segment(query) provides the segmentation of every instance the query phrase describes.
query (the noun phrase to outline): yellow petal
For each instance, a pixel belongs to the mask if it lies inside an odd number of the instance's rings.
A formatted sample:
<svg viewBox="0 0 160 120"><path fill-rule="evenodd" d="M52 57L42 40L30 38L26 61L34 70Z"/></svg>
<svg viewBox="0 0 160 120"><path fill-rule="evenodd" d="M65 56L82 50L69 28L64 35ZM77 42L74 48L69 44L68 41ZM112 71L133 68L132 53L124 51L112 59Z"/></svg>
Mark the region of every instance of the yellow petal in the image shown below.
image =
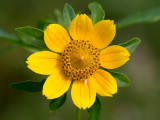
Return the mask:
<svg viewBox="0 0 160 120"><path fill-rule="evenodd" d="M43 96L44 94L47 98L48 99L54 99L59 97L63 95L69 88L71 83L71 79L70 79L67 77L66 77L64 73L63 74L61 70L59 73L51 75L48 77L43 86Z"/></svg>
<svg viewBox="0 0 160 120"><path fill-rule="evenodd" d="M109 72L108 72L100 69L96 71L90 78L93 83L96 87L96 91L99 95L104 96L108 96L112 97L113 94L117 93L117 84L115 80Z"/></svg>
<svg viewBox="0 0 160 120"><path fill-rule="evenodd" d="M71 36L74 40L89 40L91 36L92 30L93 29L92 26L92 22L91 20L87 15L83 14L79 15L79 13L72 21L70 25L69 31Z"/></svg>
<svg viewBox="0 0 160 120"><path fill-rule="evenodd" d="M49 49L56 52L60 52L61 53L64 49L65 46L71 41L69 36L66 30L61 26L57 24L49 24L51 25L47 26L46 30L44 32L44 39L46 44Z"/></svg>
<svg viewBox="0 0 160 120"><path fill-rule="evenodd" d="M56 73L60 70L61 70L62 66L61 68L61 63L60 56L58 54L48 51L40 51L42 52L37 52L33 54L28 57L26 62L28 65L27 67L33 71L39 74L46 75L48 75Z"/></svg>
<svg viewBox="0 0 160 120"><path fill-rule="evenodd" d="M93 104L95 102L96 96L96 90L94 86L95 85L91 83L93 82L89 79L88 80L86 79L87 80L78 81L74 81L73 86L72 84L71 94L73 102L79 109L84 108L82 109L90 108Z"/></svg>
<svg viewBox="0 0 160 120"><path fill-rule="evenodd" d="M112 21L110 20L103 20L97 23L93 26L93 32L91 41L93 45L100 49L101 49L107 46L111 43L115 36L116 32L116 27L113 20Z"/></svg>
<svg viewBox="0 0 160 120"><path fill-rule="evenodd" d="M114 69L119 67L126 63L129 59L130 54L129 53L126 48L116 45L112 45L114 46L110 46L105 49L101 51L100 58L100 62L102 67L104 67L108 69Z"/></svg>

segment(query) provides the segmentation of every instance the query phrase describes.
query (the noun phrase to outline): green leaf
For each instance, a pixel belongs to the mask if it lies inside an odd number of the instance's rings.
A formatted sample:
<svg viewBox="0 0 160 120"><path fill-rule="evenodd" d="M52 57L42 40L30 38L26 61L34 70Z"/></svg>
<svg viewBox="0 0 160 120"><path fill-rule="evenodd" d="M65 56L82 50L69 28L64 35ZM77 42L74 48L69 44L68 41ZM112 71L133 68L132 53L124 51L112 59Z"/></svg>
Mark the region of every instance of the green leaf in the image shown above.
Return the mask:
<svg viewBox="0 0 160 120"><path fill-rule="evenodd" d="M42 19L38 21L37 26L39 29L44 30L45 30L48 25L51 24L56 23L52 18L48 17L43 19Z"/></svg>
<svg viewBox="0 0 160 120"><path fill-rule="evenodd" d="M26 81L25 81L17 83L12 83L11 86L12 87L16 89L25 91L30 92L38 92L42 90L43 85L45 81L46 80L43 80L39 82L35 82L28 80Z"/></svg>
<svg viewBox="0 0 160 120"><path fill-rule="evenodd" d="M70 5L67 3L66 3L63 10L63 16L69 26L72 20L73 20L76 15L75 11L74 10L71 6L72 5Z"/></svg>
<svg viewBox="0 0 160 120"><path fill-rule="evenodd" d="M91 13L91 17L93 24L94 24L104 19L105 15L105 13L103 9L100 4L96 2L91 2L93 3L89 3L88 8L90 9Z"/></svg>
<svg viewBox="0 0 160 120"><path fill-rule="evenodd" d="M54 12L55 16L56 14L57 19L57 23L61 25L61 26L65 26L65 24L64 19L62 13L59 9L55 9Z"/></svg>
<svg viewBox="0 0 160 120"><path fill-rule="evenodd" d="M160 6L159 8L155 8L151 10L144 12L140 12L133 15L127 17L117 22L116 21L116 25L118 29L133 25L139 23L146 23L155 22L159 20L160 20Z"/></svg>
<svg viewBox="0 0 160 120"><path fill-rule="evenodd" d="M28 45L31 45L39 49L43 50L47 49L47 48L44 42L44 32L42 30L32 27L31 27L27 26L29 27L24 27L16 28L16 31L19 37L21 38L22 42Z"/></svg>
<svg viewBox="0 0 160 120"><path fill-rule="evenodd" d="M115 79L117 83L118 87L128 87L130 85L130 81L128 77L125 75L121 73L114 72L110 72L109 70L109 72Z"/></svg>
<svg viewBox="0 0 160 120"><path fill-rule="evenodd" d="M40 47L33 44L27 44L25 43L15 35L13 34L8 33L2 30L0 30L0 39L2 39L13 43L17 45L19 45L31 51L35 51L33 52L37 51L44 50L40 48Z"/></svg>
<svg viewBox="0 0 160 120"><path fill-rule="evenodd" d="M120 44L120 46L124 47L130 52L128 53L133 53L140 43L142 41L138 38L134 38L129 41L123 44Z"/></svg>
<svg viewBox="0 0 160 120"><path fill-rule="evenodd" d="M56 110L60 108L65 102L66 101L66 97L67 93L65 93L65 94L58 98L54 99L52 99L49 105L49 108L51 112Z"/></svg>
<svg viewBox="0 0 160 120"><path fill-rule="evenodd" d="M101 109L101 104L99 99L98 98L97 96L96 99L96 100L94 104L88 109L89 119L90 120L99 120L100 113Z"/></svg>
<svg viewBox="0 0 160 120"><path fill-rule="evenodd" d="M28 26L26 27L22 27L16 28L16 31L21 39L25 42L28 43L29 41L29 43L33 41L34 40L39 40L43 41L44 39L44 34L42 30L32 27Z"/></svg>
<svg viewBox="0 0 160 120"><path fill-rule="evenodd" d="M115 79L117 83L118 87L128 87L130 85L130 81L128 77L122 73L112 72L109 70L103 67L100 67L100 69L104 70L110 73Z"/></svg>

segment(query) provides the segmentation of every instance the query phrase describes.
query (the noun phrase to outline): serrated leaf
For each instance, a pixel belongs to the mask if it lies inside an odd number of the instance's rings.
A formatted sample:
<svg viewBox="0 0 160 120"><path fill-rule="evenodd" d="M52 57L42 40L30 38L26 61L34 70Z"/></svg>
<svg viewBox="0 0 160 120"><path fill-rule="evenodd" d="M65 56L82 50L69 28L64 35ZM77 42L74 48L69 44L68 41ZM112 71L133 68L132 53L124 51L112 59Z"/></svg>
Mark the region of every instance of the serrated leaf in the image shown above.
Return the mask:
<svg viewBox="0 0 160 120"><path fill-rule="evenodd" d="M127 17L123 19L118 21L119 22L116 22L117 29L123 28L129 26L140 23L146 23L155 22L159 20L160 20L160 6L159 8L155 8L151 10L144 12L140 12Z"/></svg>
<svg viewBox="0 0 160 120"><path fill-rule="evenodd" d="M70 5L67 3L66 3L63 10L63 16L68 25L70 25L71 21L73 20L76 15L75 11L74 10L71 6L72 5Z"/></svg>
<svg viewBox="0 0 160 120"><path fill-rule="evenodd" d="M120 46L124 47L130 52L128 53L133 53L140 43L142 41L138 38L134 38L129 41L123 44L120 44Z"/></svg>
<svg viewBox="0 0 160 120"><path fill-rule="evenodd" d="M90 9L91 13L91 17L93 24L94 24L104 19L105 15L105 13L103 9L100 4L96 2L91 2L93 3L89 3L88 8Z"/></svg>
<svg viewBox="0 0 160 120"><path fill-rule="evenodd" d="M35 82L28 80L26 81L25 81L17 83L12 83L11 86L12 87L16 89L25 91L30 92L38 92L42 90L43 85L45 81L46 80L43 80L39 82Z"/></svg>
<svg viewBox="0 0 160 120"><path fill-rule="evenodd" d="M65 94L58 98L54 99L52 99L49 105L49 108L51 112L57 110L58 109L65 103L67 94L66 92Z"/></svg>
<svg viewBox="0 0 160 120"><path fill-rule="evenodd" d="M130 85L130 81L128 77L125 75L121 73L114 72L110 72L109 70L109 72L115 79L117 83L118 87L128 87Z"/></svg>
<svg viewBox="0 0 160 120"><path fill-rule="evenodd" d="M16 28L16 31L19 37L21 38L22 42L28 45L31 45L39 49L43 50L47 49L47 48L44 42L44 32L42 30L32 27L26 26L28 27L22 27Z"/></svg>
<svg viewBox="0 0 160 120"><path fill-rule="evenodd" d="M88 110L89 120L99 120L100 113L101 109L101 105L100 101L98 97L97 96L95 102Z"/></svg>

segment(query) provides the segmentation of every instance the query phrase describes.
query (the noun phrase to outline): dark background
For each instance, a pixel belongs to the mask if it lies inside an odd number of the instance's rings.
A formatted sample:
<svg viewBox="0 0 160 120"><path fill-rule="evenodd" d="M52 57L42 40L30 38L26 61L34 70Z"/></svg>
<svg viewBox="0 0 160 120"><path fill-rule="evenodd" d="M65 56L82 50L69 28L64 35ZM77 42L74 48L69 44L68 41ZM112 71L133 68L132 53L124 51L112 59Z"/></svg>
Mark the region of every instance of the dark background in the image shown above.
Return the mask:
<svg viewBox="0 0 160 120"><path fill-rule="evenodd" d="M131 85L126 88L119 88L117 94L112 98L105 97L107 98L100 97L102 108L100 119L103 120L159 120L160 116L159 112L160 104L160 36L160 21L155 23L147 23L131 26L122 30L117 31L117 33L113 43L119 44L129 40L134 37L138 37L142 40L141 44L137 49L132 55L130 61L122 67L115 70L124 73L129 77L131 81ZM69 91L67 101L60 109L50 114L48 106L49 102L41 93L29 93L21 91L14 89L9 86L10 83L23 81L28 80L32 80L37 81L42 80L42 76L36 74L29 70L26 66L25 61L27 57L32 54L20 47L13 46L9 43L0 39L0 120L75 120L75 107L71 100L70 93ZM28 26L36 26L36 22L40 19L45 17L50 14L52 14L54 9L58 9L62 10L66 1L77 11L81 10L85 13L89 13L88 4L92 0L67 0L69 1L60 0L0 0L0 28L12 33L15 33L14 29L17 27ZM100 0L98 1L102 6L106 13L105 19L112 19L117 21L136 12L149 10L160 6L160 0ZM83 111L83 120L87 120L87 111ZM54 16L55 20L57 18Z"/></svg>

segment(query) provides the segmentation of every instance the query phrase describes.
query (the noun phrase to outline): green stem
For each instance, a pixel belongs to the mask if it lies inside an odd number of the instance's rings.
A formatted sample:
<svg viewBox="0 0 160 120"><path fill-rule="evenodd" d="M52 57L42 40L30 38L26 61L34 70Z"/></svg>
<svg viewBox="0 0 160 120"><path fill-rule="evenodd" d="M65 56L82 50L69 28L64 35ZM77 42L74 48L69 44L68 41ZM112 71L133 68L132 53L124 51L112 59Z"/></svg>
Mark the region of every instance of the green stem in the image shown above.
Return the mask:
<svg viewBox="0 0 160 120"><path fill-rule="evenodd" d="M76 120L81 120L81 109L77 108L76 109Z"/></svg>

